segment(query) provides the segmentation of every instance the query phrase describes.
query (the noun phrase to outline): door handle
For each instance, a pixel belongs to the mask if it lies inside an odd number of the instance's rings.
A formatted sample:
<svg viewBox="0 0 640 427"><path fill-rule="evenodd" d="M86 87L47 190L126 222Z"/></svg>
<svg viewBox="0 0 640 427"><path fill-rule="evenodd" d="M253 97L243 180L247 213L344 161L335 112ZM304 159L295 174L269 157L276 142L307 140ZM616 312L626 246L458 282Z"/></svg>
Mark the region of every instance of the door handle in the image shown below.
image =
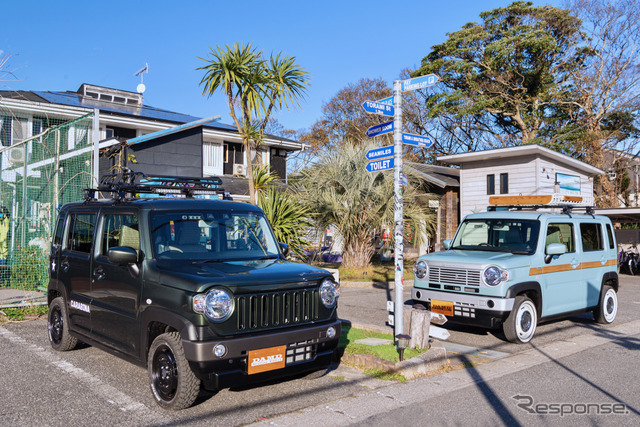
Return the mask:
<svg viewBox="0 0 640 427"><path fill-rule="evenodd" d="M94 270L93 275L97 280L102 280L105 278L105 274L103 269L101 268L103 267L99 267Z"/></svg>
<svg viewBox="0 0 640 427"><path fill-rule="evenodd" d="M60 266L63 272L67 272L70 266L68 259L63 259Z"/></svg>

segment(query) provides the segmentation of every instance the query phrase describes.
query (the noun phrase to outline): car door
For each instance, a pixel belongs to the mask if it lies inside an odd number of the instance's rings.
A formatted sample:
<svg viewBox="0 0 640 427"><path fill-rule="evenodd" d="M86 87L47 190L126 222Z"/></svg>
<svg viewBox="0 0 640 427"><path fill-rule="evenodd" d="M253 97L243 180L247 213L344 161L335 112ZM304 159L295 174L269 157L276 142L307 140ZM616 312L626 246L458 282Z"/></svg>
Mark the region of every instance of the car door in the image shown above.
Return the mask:
<svg viewBox="0 0 640 427"><path fill-rule="evenodd" d="M567 247L567 252L561 255L553 256L549 263L539 267L538 271L544 273L540 276L543 296L542 301L542 318L574 310L580 304L576 297L582 286L581 269L580 271L581 256L576 243L577 237L576 225L571 221L556 221L547 224L545 248L552 243L561 243Z"/></svg>
<svg viewBox="0 0 640 427"><path fill-rule="evenodd" d="M85 334L91 333L91 312L90 308L91 300L91 285L90 281L91 267L91 253L97 215L94 213L81 211L69 213L69 223L59 258L59 265L51 267L57 270L58 279L68 291L68 314L71 328Z"/></svg>
<svg viewBox="0 0 640 427"><path fill-rule="evenodd" d="M603 274L609 261L609 255L607 250L605 250L605 231L601 222L589 221L581 221L580 226L581 244L583 253L581 266L583 283L579 291L579 295L581 304L577 309L582 309L598 305ZM608 240L606 245L609 246Z"/></svg>
<svg viewBox="0 0 640 427"><path fill-rule="evenodd" d="M91 307L92 315L92 333L111 346L121 351L131 354L137 354L139 340L138 313L141 290L141 275L136 273L129 266L112 263L108 258L108 250L113 247L128 246L140 253L139 225L137 211L114 209L104 209L101 216L92 273Z"/></svg>

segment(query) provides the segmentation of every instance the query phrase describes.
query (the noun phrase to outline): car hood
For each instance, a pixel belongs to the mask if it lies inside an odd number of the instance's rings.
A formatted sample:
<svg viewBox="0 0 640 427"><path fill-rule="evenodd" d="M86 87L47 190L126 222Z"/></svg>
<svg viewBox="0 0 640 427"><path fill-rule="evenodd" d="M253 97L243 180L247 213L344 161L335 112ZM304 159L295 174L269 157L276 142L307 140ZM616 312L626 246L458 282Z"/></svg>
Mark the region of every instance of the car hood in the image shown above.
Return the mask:
<svg viewBox="0 0 640 427"><path fill-rule="evenodd" d="M279 259L269 259L267 260L243 261L228 261L200 263L164 263L158 266L160 271L160 281L165 284L187 290L199 292L213 285L220 285L228 287L234 291L240 287L251 287L251 293L258 289L266 291L272 288L283 289L283 285L288 284L292 287L301 287L330 276L327 271L312 266Z"/></svg>
<svg viewBox="0 0 640 427"><path fill-rule="evenodd" d="M479 266L490 264L497 264L506 267L516 268L529 265L531 261L531 255L514 254L505 252L466 250L447 250L426 255L420 258L430 263L442 263L446 264L453 263L461 263L469 267L475 264Z"/></svg>

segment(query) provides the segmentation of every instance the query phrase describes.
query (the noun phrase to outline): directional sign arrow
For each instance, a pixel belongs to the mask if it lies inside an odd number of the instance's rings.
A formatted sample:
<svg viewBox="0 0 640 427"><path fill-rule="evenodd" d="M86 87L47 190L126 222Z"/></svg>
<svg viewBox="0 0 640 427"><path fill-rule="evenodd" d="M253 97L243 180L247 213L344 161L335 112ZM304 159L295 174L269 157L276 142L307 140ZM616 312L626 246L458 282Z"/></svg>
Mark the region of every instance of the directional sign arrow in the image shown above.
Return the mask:
<svg viewBox="0 0 640 427"><path fill-rule="evenodd" d="M392 156L394 153L394 146L386 146L388 147L383 147L370 150L367 152L366 156L368 160L372 160L380 158Z"/></svg>
<svg viewBox="0 0 640 427"><path fill-rule="evenodd" d="M437 75L433 74L422 76L402 81L402 90L403 92L416 90L425 88L434 85L439 79Z"/></svg>
<svg viewBox="0 0 640 427"><path fill-rule="evenodd" d="M388 159L376 160L368 163L366 167L367 171L371 172L375 172L384 170L393 169L394 167L394 161L393 157Z"/></svg>
<svg viewBox="0 0 640 427"><path fill-rule="evenodd" d="M402 142L406 144L427 148L431 146L433 142L429 137L425 136L403 133L402 136Z"/></svg>
<svg viewBox="0 0 640 427"><path fill-rule="evenodd" d="M367 100L362 104L362 108L368 113L383 115L388 116L394 116L394 107L391 105Z"/></svg>
<svg viewBox="0 0 640 427"><path fill-rule="evenodd" d="M382 124L370 127L366 132L367 136L371 137L391 132L394 130L394 123L395 122L391 121Z"/></svg>

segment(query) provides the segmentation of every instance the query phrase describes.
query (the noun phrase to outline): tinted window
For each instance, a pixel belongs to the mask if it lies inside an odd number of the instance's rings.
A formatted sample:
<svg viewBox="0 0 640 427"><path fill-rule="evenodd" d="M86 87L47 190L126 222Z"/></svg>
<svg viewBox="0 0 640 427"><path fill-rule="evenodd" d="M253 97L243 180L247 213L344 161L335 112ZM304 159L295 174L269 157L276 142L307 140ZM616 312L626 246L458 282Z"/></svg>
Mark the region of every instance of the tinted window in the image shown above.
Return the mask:
<svg viewBox="0 0 640 427"><path fill-rule="evenodd" d="M539 222L531 220L489 219L474 219L463 222L453 242L452 249L488 251L506 252L526 254L532 254L536 249L539 227Z"/></svg>
<svg viewBox="0 0 640 427"><path fill-rule="evenodd" d="M583 249L585 252L590 251L604 250L602 231L601 230L600 224L594 223L580 223L580 229Z"/></svg>
<svg viewBox="0 0 640 427"><path fill-rule="evenodd" d="M95 226L95 215L91 214L72 214L71 217L70 231L68 243L68 249L73 251L89 253L91 249L91 245L93 240L93 234Z"/></svg>
<svg viewBox="0 0 640 427"><path fill-rule="evenodd" d="M62 216L58 218L58 219L53 240L53 245L58 246L62 245L63 239L64 230L65 218L66 217Z"/></svg>
<svg viewBox="0 0 640 427"><path fill-rule="evenodd" d="M550 223L547 229L546 242L545 247L552 243L557 243L564 244L567 248L567 252L575 252L575 246L574 231L573 224L569 223Z"/></svg>
<svg viewBox="0 0 640 427"><path fill-rule="evenodd" d="M608 225L606 226L608 235L609 249L613 249L615 246L615 242L613 232L610 224L606 224Z"/></svg>
<svg viewBox="0 0 640 427"><path fill-rule="evenodd" d="M102 244L102 254L106 255L109 248L120 246L127 246L139 251L140 246L139 241L138 220L137 216L130 214L109 214L105 216Z"/></svg>

